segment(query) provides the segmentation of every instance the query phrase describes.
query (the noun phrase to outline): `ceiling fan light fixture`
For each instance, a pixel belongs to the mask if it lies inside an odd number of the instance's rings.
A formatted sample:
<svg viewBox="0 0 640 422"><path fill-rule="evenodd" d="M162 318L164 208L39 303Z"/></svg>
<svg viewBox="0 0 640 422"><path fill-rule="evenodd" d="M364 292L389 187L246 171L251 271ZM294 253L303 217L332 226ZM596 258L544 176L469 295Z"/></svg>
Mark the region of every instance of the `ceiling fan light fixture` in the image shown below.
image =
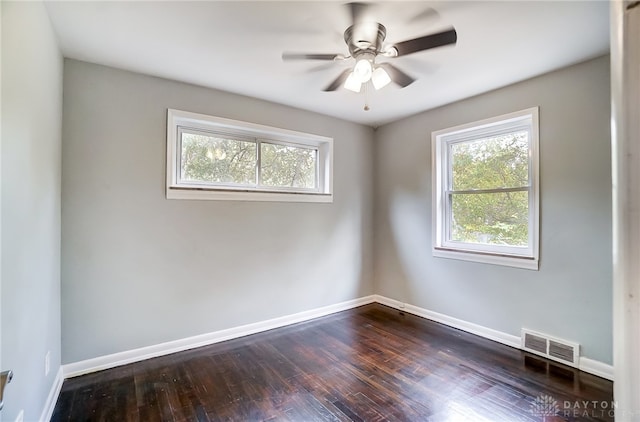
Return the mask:
<svg viewBox="0 0 640 422"><path fill-rule="evenodd" d="M381 67L377 67L373 72L371 78L372 83L375 89L378 90L384 87L390 83L391 79L388 73Z"/></svg>
<svg viewBox="0 0 640 422"><path fill-rule="evenodd" d="M362 58L357 61L355 65L352 73L357 80L361 83L365 83L371 79L372 74L373 70L371 61L366 58Z"/></svg>
<svg viewBox="0 0 640 422"><path fill-rule="evenodd" d="M347 78L344 84L344 88L351 91L358 93L360 92L362 83L361 83L352 71Z"/></svg>

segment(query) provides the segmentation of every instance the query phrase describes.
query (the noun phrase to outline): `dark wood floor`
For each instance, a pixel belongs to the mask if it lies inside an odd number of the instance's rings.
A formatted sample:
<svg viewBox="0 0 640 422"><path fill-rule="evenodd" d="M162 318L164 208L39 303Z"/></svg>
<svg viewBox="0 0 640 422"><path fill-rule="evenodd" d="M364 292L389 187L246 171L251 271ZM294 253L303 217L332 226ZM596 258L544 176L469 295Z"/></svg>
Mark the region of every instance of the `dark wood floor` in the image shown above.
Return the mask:
<svg viewBox="0 0 640 422"><path fill-rule="evenodd" d="M252 421L507 421L612 420L612 382L535 357L506 346L377 304L372 304L312 321L209 346L66 380L54 412L52 421L216 421L221 420Z"/></svg>

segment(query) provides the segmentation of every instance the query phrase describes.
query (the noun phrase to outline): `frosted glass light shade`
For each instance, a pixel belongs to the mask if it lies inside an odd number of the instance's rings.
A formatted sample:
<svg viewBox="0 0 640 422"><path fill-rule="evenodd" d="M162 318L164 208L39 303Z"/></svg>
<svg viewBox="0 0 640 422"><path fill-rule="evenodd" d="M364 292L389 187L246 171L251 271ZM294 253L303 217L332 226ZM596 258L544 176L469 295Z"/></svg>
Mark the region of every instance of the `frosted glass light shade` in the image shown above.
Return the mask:
<svg viewBox="0 0 640 422"><path fill-rule="evenodd" d="M357 79L361 83L365 83L371 79L372 73L372 65L370 61L366 59L359 59L355 65L352 73Z"/></svg>
<svg viewBox="0 0 640 422"><path fill-rule="evenodd" d="M357 93L360 92L362 84L354 74L354 72L351 72L347 78L344 84L344 88Z"/></svg>
<svg viewBox="0 0 640 422"><path fill-rule="evenodd" d="M374 88L378 90L389 84L391 82L391 78L383 68L379 67L373 71L371 78Z"/></svg>

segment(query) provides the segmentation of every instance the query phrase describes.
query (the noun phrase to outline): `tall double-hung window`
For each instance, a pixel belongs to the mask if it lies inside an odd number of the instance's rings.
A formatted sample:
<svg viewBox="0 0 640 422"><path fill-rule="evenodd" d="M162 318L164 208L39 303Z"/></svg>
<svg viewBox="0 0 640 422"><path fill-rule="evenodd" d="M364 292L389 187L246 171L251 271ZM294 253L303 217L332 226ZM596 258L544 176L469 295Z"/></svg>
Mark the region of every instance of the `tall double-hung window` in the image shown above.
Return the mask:
<svg viewBox="0 0 640 422"><path fill-rule="evenodd" d="M538 107L443 130L432 133L434 187L433 192L433 255L437 257L457 259L532 269L538 269L539 245Z"/></svg>

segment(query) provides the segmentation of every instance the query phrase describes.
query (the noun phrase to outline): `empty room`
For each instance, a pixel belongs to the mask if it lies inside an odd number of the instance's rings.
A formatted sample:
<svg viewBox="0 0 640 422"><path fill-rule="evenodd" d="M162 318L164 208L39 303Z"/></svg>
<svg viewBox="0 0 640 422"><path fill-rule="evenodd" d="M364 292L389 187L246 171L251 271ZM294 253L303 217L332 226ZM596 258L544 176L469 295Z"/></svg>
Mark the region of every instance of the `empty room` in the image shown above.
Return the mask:
<svg viewBox="0 0 640 422"><path fill-rule="evenodd" d="M340 1L2 1L0 283L0 420L5 421L512 421L640 421L640 260L638 145L640 17L638 2L578 1Z"/></svg>

